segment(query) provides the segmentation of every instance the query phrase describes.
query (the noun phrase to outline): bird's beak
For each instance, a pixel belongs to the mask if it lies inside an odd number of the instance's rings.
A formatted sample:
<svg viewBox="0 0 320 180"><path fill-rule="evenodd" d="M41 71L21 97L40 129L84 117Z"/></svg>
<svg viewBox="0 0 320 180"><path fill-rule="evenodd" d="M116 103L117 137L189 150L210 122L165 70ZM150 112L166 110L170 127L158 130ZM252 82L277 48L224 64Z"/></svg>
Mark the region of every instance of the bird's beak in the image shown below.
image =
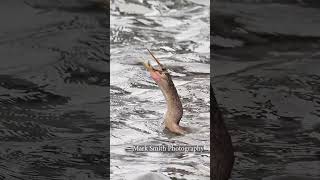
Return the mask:
<svg viewBox="0 0 320 180"><path fill-rule="evenodd" d="M147 49L150 54L157 63L158 64L161 71L163 70L163 66L160 62L153 54L149 49Z"/></svg>
<svg viewBox="0 0 320 180"><path fill-rule="evenodd" d="M153 55L149 49L147 49L150 54L157 63L159 65L159 69L158 67L156 68L151 65L149 61L146 63L145 61L143 64L149 72L153 80L154 79L158 84L161 81L162 77L162 73L167 71L166 70L165 67L161 64L157 58Z"/></svg>
<svg viewBox="0 0 320 180"><path fill-rule="evenodd" d="M147 49L150 54L157 63L159 67L160 68L155 68L151 65L149 61L148 62L148 63L145 62L143 63L144 65L147 69L147 70L151 72L151 71L155 71L162 72L166 71L166 69L160 62L153 54L149 49Z"/></svg>

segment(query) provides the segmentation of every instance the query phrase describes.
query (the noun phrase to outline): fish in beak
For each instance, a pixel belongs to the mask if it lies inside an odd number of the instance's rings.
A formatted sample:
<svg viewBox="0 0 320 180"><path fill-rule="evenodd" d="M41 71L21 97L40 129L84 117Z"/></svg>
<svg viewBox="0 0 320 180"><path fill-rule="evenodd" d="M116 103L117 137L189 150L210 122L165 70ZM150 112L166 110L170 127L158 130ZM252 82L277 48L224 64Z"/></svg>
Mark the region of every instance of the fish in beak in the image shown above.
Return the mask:
<svg viewBox="0 0 320 180"><path fill-rule="evenodd" d="M157 83L161 82L162 79L168 79L165 77L169 76L169 74L163 64L161 64L159 60L153 55L149 49L147 49L150 54L157 63L159 67L156 68L151 65L149 61L148 62L144 62L143 64L148 71L149 71L152 78Z"/></svg>

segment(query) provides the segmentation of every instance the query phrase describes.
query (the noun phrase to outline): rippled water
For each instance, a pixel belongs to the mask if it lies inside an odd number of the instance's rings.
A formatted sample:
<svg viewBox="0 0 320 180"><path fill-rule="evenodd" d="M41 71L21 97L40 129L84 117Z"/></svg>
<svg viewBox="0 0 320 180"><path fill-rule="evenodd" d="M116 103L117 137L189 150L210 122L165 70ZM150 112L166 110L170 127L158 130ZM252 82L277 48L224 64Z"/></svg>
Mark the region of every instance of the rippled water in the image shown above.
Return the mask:
<svg viewBox="0 0 320 180"><path fill-rule="evenodd" d="M209 179L209 123L209 110L210 106L209 89L210 75L209 44L209 1L119 1L115 1L111 6L111 14L110 21L111 31L110 35L111 43L111 151L111 179L127 179L152 172L157 172L172 178L193 179ZM170 71L182 101L184 112L181 125L193 128L193 133L182 136L177 136L164 131L163 121L166 108L165 100L160 90L150 77L141 62L148 60L153 61L145 48L150 49ZM158 145L162 144L189 145L204 145L207 152L199 153L132 152L124 151L127 147L144 144Z"/></svg>
<svg viewBox="0 0 320 180"><path fill-rule="evenodd" d="M14 0L1 1L0 6L2 24L0 30L0 52L1 56L0 75L0 179L104 179L109 176L108 169L109 163L108 154L109 148L106 103L107 99L108 67L106 50L107 46L106 23L106 11L104 5L91 1L62 1L30 0L26 1Z"/></svg>
<svg viewBox="0 0 320 180"><path fill-rule="evenodd" d="M126 147L136 144L193 144L209 146L209 55L209 10L207 1L134 1L114 1L111 6L111 101L111 127L108 126L107 89L108 81L108 42L106 4L97 0L3 0L0 7L2 24L0 30L0 179L108 179L109 155L109 134L111 138L111 179L127 179L150 172L160 172L166 176L184 179L209 179L209 152L201 153L134 153L125 151ZM214 2L211 21L212 63L213 83L218 101L223 110L236 149L236 159L232 179L318 179L320 166L319 156L320 152L320 110L319 38L319 3L315 0L231 0ZM184 136L175 136L163 130L162 118L166 107L161 93L140 62L151 59L144 48L150 48L161 61L169 67L185 108L182 124L193 129L194 133Z"/></svg>
<svg viewBox="0 0 320 180"><path fill-rule="evenodd" d="M319 47L320 37L319 30L320 10L312 7L311 1L300 2L280 0L274 1L265 1L236 1L242 3L228 3L220 1L215 4L212 13L213 19L212 26L214 34L211 38L214 46L212 71L215 75L213 78L217 99L224 111L226 121L231 133L236 152L236 161L232 178L237 179L303 179L319 179L320 163L319 159L320 151L320 94Z"/></svg>

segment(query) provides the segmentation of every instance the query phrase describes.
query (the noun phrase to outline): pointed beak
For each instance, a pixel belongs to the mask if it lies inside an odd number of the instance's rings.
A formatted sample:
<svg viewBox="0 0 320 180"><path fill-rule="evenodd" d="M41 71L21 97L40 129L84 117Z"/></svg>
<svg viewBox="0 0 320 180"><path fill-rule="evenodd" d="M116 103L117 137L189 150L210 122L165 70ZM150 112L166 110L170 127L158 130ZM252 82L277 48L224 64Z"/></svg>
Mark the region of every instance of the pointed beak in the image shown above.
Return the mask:
<svg viewBox="0 0 320 180"><path fill-rule="evenodd" d="M160 62L153 54L149 49L147 49L150 54L157 63L159 66L159 70L163 71L163 66ZM152 67L149 62L147 63Z"/></svg>
<svg viewBox="0 0 320 180"><path fill-rule="evenodd" d="M162 79L162 73L167 71L166 70L164 67L159 61L151 52L149 49L147 49L150 54L157 63L159 65L159 69L158 67L156 68L151 65L149 61L148 62L144 62L143 64L145 67L149 72L153 80L157 82L155 83L161 83Z"/></svg>

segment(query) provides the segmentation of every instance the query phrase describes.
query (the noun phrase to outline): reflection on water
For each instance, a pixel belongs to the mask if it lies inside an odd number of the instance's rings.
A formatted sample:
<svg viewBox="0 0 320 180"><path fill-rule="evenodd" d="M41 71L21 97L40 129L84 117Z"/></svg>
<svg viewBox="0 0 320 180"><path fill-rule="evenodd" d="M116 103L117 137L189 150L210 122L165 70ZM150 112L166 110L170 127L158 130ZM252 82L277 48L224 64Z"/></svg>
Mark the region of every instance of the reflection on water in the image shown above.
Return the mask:
<svg viewBox="0 0 320 180"><path fill-rule="evenodd" d="M0 8L2 22L9 22L0 27L0 52L1 56L0 75L0 179L108 179L108 132L106 103L108 99L106 91L108 67L106 49L107 34L106 28L105 4L94 0L24 0L2 0ZM319 121L320 87L319 60L319 8L319 2L315 0L296 1L292 0L231 0L226 3L216 2L212 16L212 35L214 84L217 98L224 112L236 150L236 161L232 179L305 179L310 178L319 179L320 126ZM116 79L111 79L112 109L112 179L118 179L150 171L161 172L166 176L190 179L208 179L209 165L208 151L204 154L166 153L128 153L123 148L133 144L152 144L167 143L208 145L208 112L209 108L208 93L209 64L208 35L208 1L169 1L163 2L130 0L112 5L111 20L116 23L111 25L112 55L112 75ZM164 98L137 60L150 59L144 47L150 48L170 69L186 110L182 124L195 129L195 134L178 137L163 132L162 117L165 110Z"/></svg>
<svg viewBox="0 0 320 180"><path fill-rule="evenodd" d="M107 59L106 48L107 40L105 24L106 19L104 6L91 1L70 0L68 1L6 0L1 2L0 10L2 14L0 18L5 23L0 26L0 52L1 56L0 75L0 179L105 179L109 176L108 169L109 164L108 155L109 142L107 142L108 134L106 103L107 99L106 89L107 81Z"/></svg>
<svg viewBox="0 0 320 180"><path fill-rule="evenodd" d="M214 45L212 73L216 74L213 78L217 99L224 111L227 123L231 133L236 151L236 161L233 173L233 179L319 179L320 128L320 96L319 45L320 39L319 28L320 14L320 9L311 8L311 1L285 1L279 0L263 1L251 1L240 0L241 3L228 3L219 1L214 6L212 13L213 34L211 38Z"/></svg>
<svg viewBox="0 0 320 180"><path fill-rule="evenodd" d="M209 1L139 1L115 1L111 6L110 29L111 49L111 170L111 179L129 179L139 175L143 175L154 178L149 172L159 173L168 177L182 179L209 179L209 110L210 106L209 91L210 64L209 57ZM163 64L167 65L180 96L184 107L184 115L181 121L182 126L191 127L193 132L184 136L177 136L164 131L163 118L166 108L165 100L160 90L147 73L141 62L148 60L153 61L145 48L150 49ZM157 145L163 144L190 145L204 145L207 151L202 153L188 153L126 152L125 147L144 144Z"/></svg>

